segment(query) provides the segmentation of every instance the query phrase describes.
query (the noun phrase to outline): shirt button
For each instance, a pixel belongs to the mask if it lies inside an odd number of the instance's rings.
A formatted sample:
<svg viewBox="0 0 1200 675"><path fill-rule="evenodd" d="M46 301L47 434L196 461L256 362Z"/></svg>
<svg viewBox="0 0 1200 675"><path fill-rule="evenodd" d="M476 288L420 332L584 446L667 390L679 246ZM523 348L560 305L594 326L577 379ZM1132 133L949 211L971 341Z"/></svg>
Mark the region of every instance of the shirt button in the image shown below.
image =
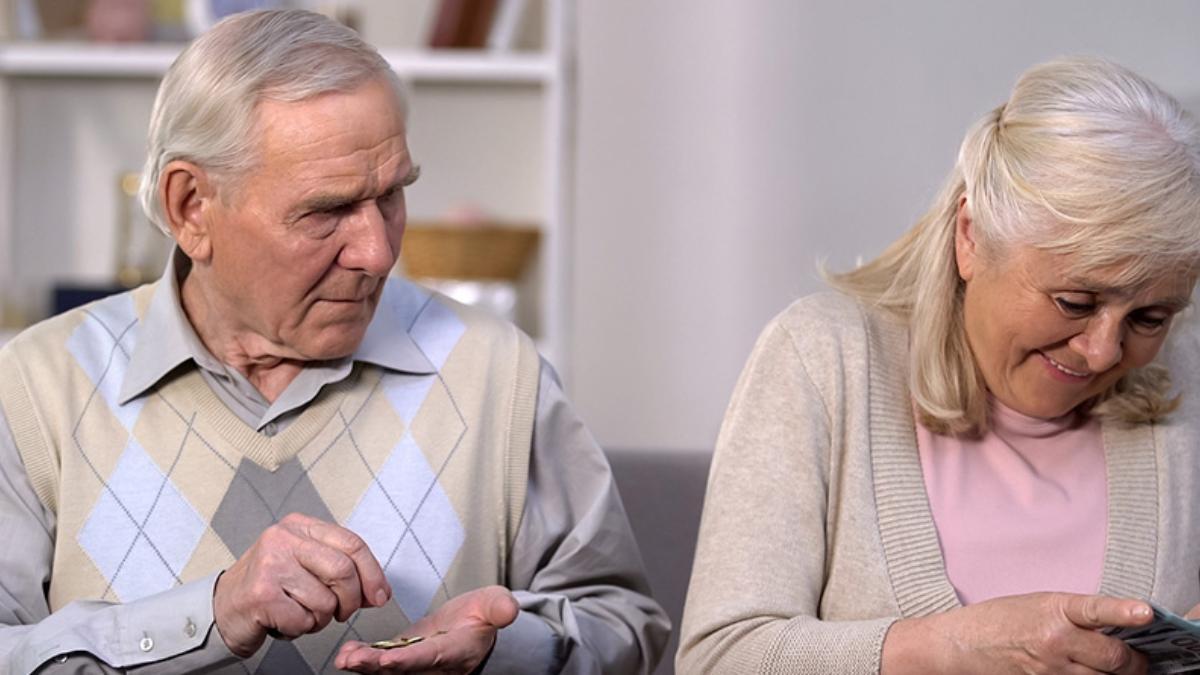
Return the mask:
<svg viewBox="0 0 1200 675"><path fill-rule="evenodd" d="M196 627L194 623L189 619L186 624L184 630L185 635L190 638L195 636L196 632Z"/></svg>
<svg viewBox="0 0 1200 675"><path fill-rule="evenodd" d="M54 658L55 663L60 664L66 663L69 657L65 654L58 656Z"/></svg>
<svg viewBox="0 0 1200 675"><path fill-rule="evenodd" d="M272 437L276 434L278 429L276 423L270 422L264 427L263 432L267 437Z"/></svg>
<svg viewBox="0 0 1200 675"><path fill-rule="evenodd" d="M154 645L153 639L146 635L141 640L139 644L140 649L144 652L149 652L153 649Z"/></svg>

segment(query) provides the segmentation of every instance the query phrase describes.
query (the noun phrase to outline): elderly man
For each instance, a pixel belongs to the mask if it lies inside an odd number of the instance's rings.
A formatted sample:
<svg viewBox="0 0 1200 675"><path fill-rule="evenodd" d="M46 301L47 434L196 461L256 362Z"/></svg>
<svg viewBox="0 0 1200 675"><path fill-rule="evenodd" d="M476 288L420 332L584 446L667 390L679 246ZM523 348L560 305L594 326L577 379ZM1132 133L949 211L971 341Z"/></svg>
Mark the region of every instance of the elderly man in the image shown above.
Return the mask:
<svg viewBox="0 0 1200 675"><path fill-rule="evenodd" d="M649 597L640 559L605 460L527 338L508 325L388 276L396 260L406 219L405 189L419 174L406 145L405 108L397 79L379 55L348 30L316 14L288 11L241 14L222 23L189 47L169 70L155 103L142 199L152 219L171 234L178 245L161 281L46 321L13 340L0 354L0 525L7 547L0 554L0 651L4 672L176 672L222 668L238 673L369 672L646 672L655 664L668 630L663 612Z"/></svg>

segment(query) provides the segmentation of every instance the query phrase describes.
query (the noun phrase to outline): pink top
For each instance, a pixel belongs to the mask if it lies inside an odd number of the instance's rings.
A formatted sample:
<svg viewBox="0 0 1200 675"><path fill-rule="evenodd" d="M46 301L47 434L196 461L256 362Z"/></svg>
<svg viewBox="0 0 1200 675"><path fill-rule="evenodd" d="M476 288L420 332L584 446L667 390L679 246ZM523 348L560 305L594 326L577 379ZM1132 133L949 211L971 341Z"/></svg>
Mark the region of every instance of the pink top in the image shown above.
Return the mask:
<svg viewBox="0 0 1200 675"><path fill-rule="evenodd" d="M949 578L962 603L971 604L1002 596L1049 590L1083 593L1097 593L1102 575L1107 529L1107 481L1103 442L1099 422L1089 417L1081 423L1074 413L1051 421L1028 417L991 400L991 430L979 441L936 435L917 424L917 442L924 479Z"/></svg>

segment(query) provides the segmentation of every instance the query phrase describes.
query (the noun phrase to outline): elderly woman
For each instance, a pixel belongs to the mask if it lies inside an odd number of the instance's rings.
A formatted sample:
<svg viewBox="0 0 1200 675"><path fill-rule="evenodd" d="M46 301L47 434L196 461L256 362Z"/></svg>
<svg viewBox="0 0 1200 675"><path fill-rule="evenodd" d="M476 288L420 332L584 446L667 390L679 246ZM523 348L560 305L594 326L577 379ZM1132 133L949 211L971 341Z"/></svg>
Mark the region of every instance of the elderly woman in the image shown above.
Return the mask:
<svg viewBox="0 0 1200 675"><path fill-rule="evenodd" d="M1200 129L1175 100L1129 70L1095 59L1049 62L1022 75L1009 100L973 125L961 147L956 167L929 214L874 262L830 280L839 291L800 299L765 328L737 385L717 444L677 663L685 673L1140 673L1146 658L1100 629L1148 623L1150 602L1183 614L1200 600L1200 340L1180 325L1164 350L1167 333L1189 301L1200 261Z"/></svg>

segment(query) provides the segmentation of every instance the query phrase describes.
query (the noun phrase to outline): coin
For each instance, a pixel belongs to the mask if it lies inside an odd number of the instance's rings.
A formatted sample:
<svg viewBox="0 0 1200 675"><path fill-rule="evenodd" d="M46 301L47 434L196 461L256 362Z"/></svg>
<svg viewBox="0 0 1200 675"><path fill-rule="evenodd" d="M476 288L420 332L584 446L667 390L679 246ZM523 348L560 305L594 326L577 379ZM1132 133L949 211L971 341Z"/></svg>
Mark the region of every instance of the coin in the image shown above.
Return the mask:
<svg viewBox="0 0 1200 675"><path fill-rule="evenodd" d="M394 640L384 640L371 643L370 647L378 649L385 649L404 648L422 642L425 638L421 636L414 636L410 637L400 637Z"/></svg>

